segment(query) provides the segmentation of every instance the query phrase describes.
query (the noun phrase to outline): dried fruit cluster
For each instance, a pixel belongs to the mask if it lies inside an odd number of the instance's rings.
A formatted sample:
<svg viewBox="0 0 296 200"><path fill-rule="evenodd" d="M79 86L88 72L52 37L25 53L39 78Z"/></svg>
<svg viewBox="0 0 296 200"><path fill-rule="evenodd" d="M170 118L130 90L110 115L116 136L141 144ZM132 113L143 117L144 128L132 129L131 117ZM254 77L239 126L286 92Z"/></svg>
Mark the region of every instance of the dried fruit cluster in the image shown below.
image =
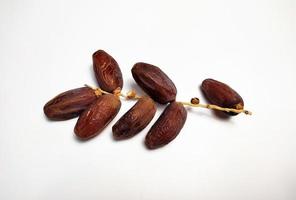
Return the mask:
<svg viewBox="0 0 296 200"><path fill-rule="evenodd" d="M137 99L136 104L129 110L113 125L112 130L114 138L118 140L130 138L134 136L145 128L152 120L156 112L157 107L155 102L162 104L168 104L163 112L151 128L146 136L145 141L147 148L152 149L158 148L167 144L173 140L179 134L185 123L187 116L187 112L184 105L219 110L233 116L239 113L251 114L249 111L243 110L244 104L243 100L239 94L227 85L218 81L211 79L207 79L202 82L201 89L205 96L211 104L200 104L199 98L193 98L190 103L186 102L176 102L177 89L171 79L159 68L150 64L140 62L135 64L131 70L133 78L137 83L148 95L141 97L137 96L134 90L125 95L121 93L123 82L122 74L118 64L112 56L102 50L98 50L93 55L93 67L99 88L92 88L88 86L67 91L58 95L44 105L44 112L47 117L52 120L64 120L73 118L79 116L78 120L73 131L79 139L86 140L96 136L112 121L119 111L121 106L120 96L129 99Z"/></svg>

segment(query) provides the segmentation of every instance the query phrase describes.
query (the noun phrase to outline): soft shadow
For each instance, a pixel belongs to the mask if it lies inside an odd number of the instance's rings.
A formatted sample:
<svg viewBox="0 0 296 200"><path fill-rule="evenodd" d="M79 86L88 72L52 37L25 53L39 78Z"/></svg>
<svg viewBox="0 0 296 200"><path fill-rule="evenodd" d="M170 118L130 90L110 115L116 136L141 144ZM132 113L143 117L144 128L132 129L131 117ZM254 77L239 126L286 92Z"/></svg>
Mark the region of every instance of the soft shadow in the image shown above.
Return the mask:
<svg viewBox="0 0 296 200"><path fill-rule="evenodd" d="M231 116L222 111L214 110L212 110L212 112L216 118L217 118L224 121L230 120Z"/></svg>
<svg viewBox="0 0 296 200"><path fill-rule="evenodd" d="M142 146L145 150L150 151L153 149L150 149L146 146L145 141L145 136L144 139L141 143L142 143Z"/></svg>
<svg viewBox="0 0 296 200"><path fill-rule="evenodd" d="M162 151L166 148L167 148L171 145L173 144L171 142L174 142L172 140L170 143L164 145L156 148L148 148L145 143L145 138L144 141L142 143L143 148L148 151L152 152L155 151L155 152Z"/></svg>
<svg viewBox="0 0 296 200"><path fill-rule="evenodd" d="M209 112L205 113L206 112L201 112L200 110L196 110L196 109L190 107L186 107L186 109L188 112L188 113L196 115L202 117L213 118L211 114Z"/></svg>
<svg viewBox="0 0 296 200"><path fill-rule="evenodd" d="M225 116L229 118L223 118L223 115L222 117L218 117L214 114L215 115L211 114L211 112L202 112L199 110L197 110L193 108L188 107L186 108L188 112L188 113L193 114L200 117L206 117L210 119L212 119L223 122L227 121L227 123L232 123L234 122L230 120L230 116ZM225 115L227 114L221 113ZM213 112L215 111L211 111Z"/></svg>
<svg viewBox="0 0 296 200"><path fill-rule="evenodd" d="M100 134L99 134L87 139L81 139L75 135L74 131L72 134L72 136L74 139L74 141L81 144L86 143L94 142L95 140L95 138L99 137Z"/></svg>
<svg viewBox="0 0 296 200"><path fill-rule="evenodd" d="M157 106L158 109L159 107L161 112L160 115L162 113L165 108L169 105L169 103L167 104L161 104L157 102L155 102Z"/></svg>
<svg viewBox="0 0 296 200"><path fill-rule="evenodd" d="M48 118L43 112L43 117L46 121L51 123L54 122L58 122L69 121L78 117L78 116L68 119L52 119Z"/></svg>
<svg viewBox="0 0 296 200"><path fill-rule="evenodd" d="M76 142L82 144L87 142L89 140L83 140L79 138L73 133L72 136Z"/></svg>
<svg viewBox="0 0 296 200"><path fill-rule="evenodd" d="M143 131L140 132L135 135L125 138L120 138L120 139L115 137L112 132L111 134L112 140L117 143L118 141L119 143L122 142L129 141L130 140L137 137L139 135L141 135L139 134Z"/></svg>

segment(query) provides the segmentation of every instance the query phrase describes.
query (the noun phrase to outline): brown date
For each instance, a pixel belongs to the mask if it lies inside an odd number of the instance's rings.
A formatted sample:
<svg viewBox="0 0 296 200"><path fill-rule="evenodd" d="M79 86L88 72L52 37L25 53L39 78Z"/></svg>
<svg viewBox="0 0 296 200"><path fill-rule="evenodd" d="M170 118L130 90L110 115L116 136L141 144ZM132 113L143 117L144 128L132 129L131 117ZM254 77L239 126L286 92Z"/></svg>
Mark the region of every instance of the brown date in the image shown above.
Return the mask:
<svg viewBox="0 0 296 200"><path fill-rule="evenodd" d="M237 92L227 85L223 83L213 79L206 79L202 82L201 89L205 96L211 104L213 104L217 105L221 107L239 109L239 110L244 108L244 103L242 98ZM224 112L231 116L237 115L237 113L231 112Z"/></svg>
<svg viewBox="0 0 296 200"><path fill-rule="evenodd" d="M138 100L136 104L119 119L112 128L114 138L118 140L125 139L132 137L144 129L150 122L153 118L156 112L156 106L154 102L151 98L147 97L143 97Z"/></svg>
<svg viewBox="0 0 296 200"><path fill-rule="evenodd" d="M65 92L58 95L48 102L45 105L43 109L45 114L49 119L54 120L63 120L70 119L76 117L84 110L93 102L97 99L97 97L93 89L87 87L83 87L81 88L73 89Z"/></svg>
<svg viewBox="0 0 296 200"><path fill-rule="evenodd" d="M177 90L174 84L170 78L159 68L150 64L140 62L135 64L132 69L132 75L134 79L141 88L151 97L156 101L162 104L166 104L166 103L174 101L176 97Z"/></svg>
<svg viewBox="0 0 296 200"><path fill-rule="evenodd" d="M146 136L145 141L147 148L151 149L155 149L163 146L167 144L176 138L176 137L184 126L187 116L187 112L183 105L177 102L173 102L168 105L155 123L151 128Z"/></svg>
<svg viewBox="0 0 296 200"><path fill-rule="evenodd" d="M75 126L74 131L77 137L83 140L86 140L91 138L99 134L112 120L116 115L120 109L121 105L121 103L118 97L112 94L106 94L108 95L103 95L99 97L98 98L92 105L81 114Z"/></svg>
<svg viewBox="0 0 296 200"><path fill-rule="evenodd" d="M93 67L97 81L101 89L102 89L108 92L113 92L116 88L120 87L121 89L123 86L123 80L121 71L118 64L114 58L103 50L98 50L92 55L93 61Z"/></svg>

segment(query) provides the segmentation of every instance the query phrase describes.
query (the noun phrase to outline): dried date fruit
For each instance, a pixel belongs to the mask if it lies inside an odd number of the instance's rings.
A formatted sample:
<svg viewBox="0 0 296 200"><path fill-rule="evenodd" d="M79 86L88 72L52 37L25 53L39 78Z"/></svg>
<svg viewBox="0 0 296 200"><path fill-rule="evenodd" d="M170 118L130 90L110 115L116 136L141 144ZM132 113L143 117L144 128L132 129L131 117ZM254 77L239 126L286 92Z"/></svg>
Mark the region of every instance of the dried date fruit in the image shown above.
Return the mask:
<svg viewBox="0 0 296 200"><path fill-rule="evenodd" d="M143 97L138 100L136 104L119 119L112 128L114 138L118 140L125 139L132 137L144 129L149 123L153 118L156 112L156 106L154 102L151 98L147 97Z"/></svg>
<svg viewBox="0 0 296 200"><path fill-rule="evenodd" d="M201 89L205 96L211 104L213 104L217 105L221 107L239 109L237 110L242 110L244 107L244 103L242 98L237 92L227 85L223 83L213 79L206 79L202 82ZM233 116L238 114L239 113L229 112L224 112L226 113Z"/></svg>
<svg viewBox="0 0 296 200"><path fill-rule="evenodd" d="M118 64L114 58L103 50L97 50L93 55L93 67L97 81L101 89L102 89L108 92L113 92L115 89L124 87L123 86L123 80L121 71Z"/></svg>
<svg viewBox="0 0 296 200"><path fill-rule="evenodd" d="M47 103L45 105L43 109L45 114L49 119L54 120L63 120L70 119L76 117L84 110L93 102L97 99L97 97L93 89L92 89L88 87L83 87L81 88L73 89L60 94L55 97Z"/></svg>
<svg viewBox="0 0 296 200"><path fill-rule="evenodd" d="M155 149L163 146L175 139L185 124L187 117L187 112L184 106L196 107L210 109L217 111L224 112L230 115L236 115L240 113L250 115L253 113L244 109L244 102L240 95L226 84L212 79L207 79L202 82L201 88L205 96L212 104L202 104L197 97L192 98L190 102L176 102L177 89L171 79L159 68L153 65L141 62L135 64L131 70L133 78L137 83L149 96L140 97L134 89L125 94L121 91L123 84L122 74L118 65L114 58L103 50L99 50L92 54L93 64L93 68L98 83L100 87L96 88L89 86L70 90L60 94L44 105L43 109L45 114L49 119L56 120L63 120L72 118L80 115L74 128L74 132L77 137L82 140L86 140L96 136L112 121L119 111L121 106L120 98L123 97L127 99L138 99L137 103L131 108L113 125L112 130L114 139L120 140L129 138L134 136L144 129L152 120L156 112L156 106L154 100L161 104L165 104L169 103L160 116L150 129L145 138L145 144L148 149Z"/></svg>
<svg viewBox="0 0 296 200"><path fill-rule="evenodd" d="M92 105L81 114L75 126L74 131L77 137L83 140L86 140L91 138L99 134L112 120L116 115L120 109L121 105L121 103L118 97L112 94L106 94L108 95L103 95L98 98Z"/></svg>
<svg viewBox="0 0 296 200"><path fill-rule="evenodd" d="M151 128L146 136L145 141L147 148L151 149L155 149L163 146L167 144L176 138L176 137L184 126L187 116L187 112L183 105L177 102L173 102L168 105L155 123Z"/></svg>
<svg viewBox="0 0 296 200"><path fill-rule="evenodd" d="M176 97L177 90L174 84L170 78L159 68L150 64L144 63L136 63L133 67L131 71L132 71L132 75L134 79L141 88L151 97L156 101L162 104L166 104L166 103L174 101Z"/></svg>

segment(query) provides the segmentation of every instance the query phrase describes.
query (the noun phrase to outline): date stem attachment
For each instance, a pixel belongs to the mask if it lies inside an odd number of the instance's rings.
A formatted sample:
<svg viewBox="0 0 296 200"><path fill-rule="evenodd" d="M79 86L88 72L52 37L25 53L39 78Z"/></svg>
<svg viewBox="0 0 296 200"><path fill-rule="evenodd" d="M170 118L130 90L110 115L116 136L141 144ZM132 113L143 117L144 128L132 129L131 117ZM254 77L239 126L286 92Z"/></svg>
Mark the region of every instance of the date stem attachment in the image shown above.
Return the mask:
<svg viewBox="0 0 296 200"><path fill-rule="evenodd" d="M103 94L113 94L119 97L119 96L123 97L127 99L139 99L142 97L137 95L135 90L133 90L133 89L129 91L125 94L122 93L121 88L118 88L113 91L113 93L112 93L105 91L98 87L98 88L93 87L89 85L85 84L85 86L90 88L93 89L96 95L99 96Z"/></svg>

